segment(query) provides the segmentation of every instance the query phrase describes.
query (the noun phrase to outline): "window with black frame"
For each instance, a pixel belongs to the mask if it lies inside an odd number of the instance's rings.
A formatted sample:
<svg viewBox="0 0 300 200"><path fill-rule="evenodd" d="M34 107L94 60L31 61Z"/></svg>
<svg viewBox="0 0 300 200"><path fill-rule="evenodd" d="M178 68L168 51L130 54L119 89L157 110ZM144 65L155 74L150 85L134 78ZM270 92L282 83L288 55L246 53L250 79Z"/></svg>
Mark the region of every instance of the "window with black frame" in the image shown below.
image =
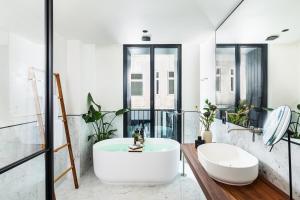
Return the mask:
<svg viewBox="0 0 300 200"><path fill-rule="evenodd" d="M220 109L219 118L225 118L226 117L229 122L246 127L251 126L262 127L265 116L265 108L267 108L267 44L217 44L216 51L216 72L215 76L216 82L216 103Z"/></svg>

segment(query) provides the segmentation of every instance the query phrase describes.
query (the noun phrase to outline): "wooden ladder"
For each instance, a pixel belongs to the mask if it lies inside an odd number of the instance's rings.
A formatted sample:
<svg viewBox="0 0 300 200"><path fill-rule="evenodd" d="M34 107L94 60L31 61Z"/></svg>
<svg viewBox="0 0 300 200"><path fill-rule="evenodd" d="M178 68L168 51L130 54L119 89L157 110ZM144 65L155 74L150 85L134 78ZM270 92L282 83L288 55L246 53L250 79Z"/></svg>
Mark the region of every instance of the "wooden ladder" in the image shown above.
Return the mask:
<svg viewBox="0 0 300 200"><path fill-rule="evenodd" d="M67 147L68 148L69 156L71 167L70 167L64 171L58 176L54 178L54 183L55 183L68 173L70 171L72 171L74 186L77 190L79 187L76 169L75 165L73 152L72 148L70 135L67 118L66 112L63 95L61 84L60 76L58 73L54 73L55 78L58 91L58 98L60 102L60 106L62 115L62 119L66 136L66 141L67 143L60 146L53 150L54 153L58 152L63 149ZM41 136L41 141L43 142L45 137L45 133L44 126L40 104L38 93L36 78L33 67L29 68L29 78L32 82L33 93L34 97L37 120L38 125ZM42 142L41 147L42 149L46 147L44 145ZM53 199L55 199L55 192L53 195Z"/></svg>
<svg viewBox="0 0 300 200"><path fill-rule="evenodd" d="M79 187L77 177L76 169L74 159L73 152L72 148L70 135L67 118L66 112L63 95L61 84L60 76L58 73L54 73L54 76L56 81L58 92L58 98L60 102L60 104L62 115L65 133L66 135L66 139L67 143L55 149L54 148L54 153L55 153L65 148L66 146L68 149L71 166L54 179L54 183L55 183L70 171L72 170L72 173L74 182L74 186L77 190Z"/></svg>

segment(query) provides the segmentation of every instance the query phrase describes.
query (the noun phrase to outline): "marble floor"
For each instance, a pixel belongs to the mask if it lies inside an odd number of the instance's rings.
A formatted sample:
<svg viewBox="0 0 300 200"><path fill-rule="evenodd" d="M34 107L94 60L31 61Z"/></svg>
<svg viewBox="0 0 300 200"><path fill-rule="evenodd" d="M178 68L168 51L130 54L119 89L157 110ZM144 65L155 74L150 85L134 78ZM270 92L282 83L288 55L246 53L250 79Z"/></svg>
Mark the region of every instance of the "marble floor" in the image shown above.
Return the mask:
<svg viewBox="0 0 300 200"><path fill-rule="evenodd" d="M205 198L203 193L191 171L186 163L186 176L182 176L178 175L172 183L164 185L152 186L143 186L109 185L101 183L98 178L94 174L93 169L90 169L85 175L80 178L80 187L78 190L74 189L71 180L66 180L56 188L56 199L59 200L204 200Z"/></svg>

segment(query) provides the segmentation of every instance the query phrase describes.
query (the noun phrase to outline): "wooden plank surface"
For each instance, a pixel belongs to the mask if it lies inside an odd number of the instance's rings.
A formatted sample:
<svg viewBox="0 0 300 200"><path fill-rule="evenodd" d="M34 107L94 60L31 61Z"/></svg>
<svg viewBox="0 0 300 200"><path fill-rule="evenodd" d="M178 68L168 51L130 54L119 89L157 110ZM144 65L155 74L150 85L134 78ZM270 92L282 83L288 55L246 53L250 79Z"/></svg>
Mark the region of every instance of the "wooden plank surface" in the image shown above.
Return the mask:
<svg viewBox="0 0 300 200"><path fill-rule="evenodd" d="M210 200L228 200L232 199L214 180L210 178L198 160L196 149L195 149L193 144L183 144L182 146L181 144L181 149L185 157L199 184L207 199Z"/></svg>
<svg viewBox="0 0 300 200"><path fill-rule="evenodd" d="M233 186L220 183L216 181L209 177L209 176L198 160L197 152L195 148L194 149L194 144L181 144L181 149L197 180L205 195L208 200L284 200L289 199L287 195L262 177L260 177L255 181L251 184L246 186Z"/></svg>

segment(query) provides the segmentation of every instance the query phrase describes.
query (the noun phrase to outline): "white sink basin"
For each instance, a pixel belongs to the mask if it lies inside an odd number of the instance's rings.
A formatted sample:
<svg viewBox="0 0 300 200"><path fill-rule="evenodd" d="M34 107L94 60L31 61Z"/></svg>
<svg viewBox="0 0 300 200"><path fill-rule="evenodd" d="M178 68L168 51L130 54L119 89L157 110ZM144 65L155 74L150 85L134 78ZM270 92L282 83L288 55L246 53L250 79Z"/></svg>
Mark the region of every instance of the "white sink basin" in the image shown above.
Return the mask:
<svg viewBox="0 0 300 200"><path fill-rule="evenodd" d="M232 185L247 185L253 182L257 178L258 174L258 159L249 153L238 147L232 145L219 143L207 143L199 146L197 150L198 152L198 158L200 162L206 171L209 175L211 177L217 181L227 184Z"/></svg>

